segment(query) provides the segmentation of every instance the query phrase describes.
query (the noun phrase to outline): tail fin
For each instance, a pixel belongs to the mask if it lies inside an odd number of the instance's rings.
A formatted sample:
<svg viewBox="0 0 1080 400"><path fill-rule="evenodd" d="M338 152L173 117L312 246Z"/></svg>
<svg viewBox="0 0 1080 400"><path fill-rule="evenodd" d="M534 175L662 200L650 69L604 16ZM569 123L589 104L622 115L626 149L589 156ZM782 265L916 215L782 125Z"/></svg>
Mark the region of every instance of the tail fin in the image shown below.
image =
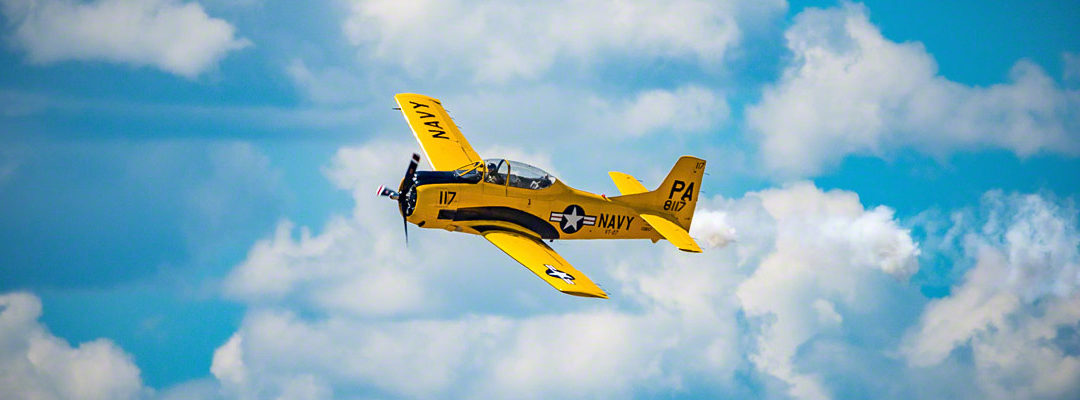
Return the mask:
<svg viewBox="0 0 1080 400"><path fill-rule="evenodd" d="M689 230L698 198L706 161L702 159L690 156L681 156L657 190L637 194L635 190L624 190L624 187L630 187L634 185L625 183L627 178L634 179L628 175L620 173L611 173L617 187L627 195L612 198L613 201L619 201L638 208L640 212L653 214L666 215L681 228Z"/></svg>

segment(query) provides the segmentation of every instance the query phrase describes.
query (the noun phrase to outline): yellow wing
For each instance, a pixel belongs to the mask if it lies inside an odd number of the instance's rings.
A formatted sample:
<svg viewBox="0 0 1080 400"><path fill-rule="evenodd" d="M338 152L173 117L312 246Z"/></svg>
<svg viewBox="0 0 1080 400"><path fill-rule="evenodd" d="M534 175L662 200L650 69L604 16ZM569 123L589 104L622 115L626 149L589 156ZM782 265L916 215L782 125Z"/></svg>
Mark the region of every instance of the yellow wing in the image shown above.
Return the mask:
<svg viewBox="0 0 1080 400"><path fill-rule="evenodd" d="M439 100L424 95L403 93L395 95L395 99L434 170L452 170L477 161L482 161L480 157L472 148L441 104Z"/></svg>
<svg viewBox="0 0 1080 400"><path fill-rule="evenodd" d="M486 239L523 265L559 291L576 296L607 298L607 294L581 272L577 270L558 254L539 239L514 232L506 231L488 231L483 234Z"/></svg>
<svg viewBox="0 0 1080 400"><path fill-rule="evenodd" d="M683 251L699 253L703 251L696 243L686 230L667 219L657 215L641 213L640 216L661 235L678 248Z"/></svg>

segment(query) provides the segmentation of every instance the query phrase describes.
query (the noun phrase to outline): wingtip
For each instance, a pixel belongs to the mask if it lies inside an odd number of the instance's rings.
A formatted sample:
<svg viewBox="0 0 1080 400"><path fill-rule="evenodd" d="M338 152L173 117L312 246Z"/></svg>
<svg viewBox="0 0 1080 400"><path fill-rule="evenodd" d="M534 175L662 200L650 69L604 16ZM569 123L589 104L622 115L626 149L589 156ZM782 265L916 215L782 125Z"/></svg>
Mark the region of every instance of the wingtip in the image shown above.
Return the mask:
<svg viewBox="0 0 1080 400"><path fill-rule="evenodd" d="M586 292L568 291L564 290L563 292L570 295L581 297L600 298L605 299L609 299L607 292Z"/></svg>

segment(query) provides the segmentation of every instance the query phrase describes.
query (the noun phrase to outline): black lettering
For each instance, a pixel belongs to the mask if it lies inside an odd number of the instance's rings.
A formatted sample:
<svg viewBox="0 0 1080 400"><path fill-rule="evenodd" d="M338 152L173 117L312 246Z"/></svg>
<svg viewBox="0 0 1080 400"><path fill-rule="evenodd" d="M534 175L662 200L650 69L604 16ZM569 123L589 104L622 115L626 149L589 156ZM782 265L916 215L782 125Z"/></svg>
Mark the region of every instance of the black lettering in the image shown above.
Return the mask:
<svg viewBox="0 0 1080 400"><path fill-rule="evenodd" d="M695 182L691 182L681 197L680 200L685 201L693 201L693 195Z"/></svg>
<svg viewBox="0 0 1080 400"><path fill-rule="evenodd" d="M628 217L627 219L626 228L629 229L630 229L631 224L635 217Z"/></svg>
<svg viewBox="0 0 1080 400"><path fill-rule="evenodd" d="M439 129L444 129L439 125L440 123L440 121L436 120L434 121L429 121L424 123L425 125L433 127Z"/></svg>
<svg viewBox="0 0 1080 400"><path fill-rule="evenodd" d="M606 222L607 224L608 216L605 214L601 213L598 218L597 222L597 226L601 227L605 227Z"/></svg>
<svg viewBox="0 0 1080 400"><path fill-rule="evenodd" d="M447 205L452 203L456 197L456 192L448 191L439 191L439 205Z"/></svg>
<svg viewBox="0 0 1080 400"><path fill-rule="evenodd" d="M432 133L432 138L449 139L446 135L446 131L436 130L429 130L429 133Z"/></svg>
<svg viewBox="0 0 1080 400"><path fill-rule="evenodd" d="M428 107L430 106L421 103L413 102L415 101L411 101L409 102L413 105L413 109L419 108L422 107Z"/></svg>
<svg viewBox="0 0 1080 400"><path fill-rule="evenodd" d="M669 193L669 195L668 199L672 198L675 192L681 192L685 187L685 182L679 180L675 180Z"/></svg>
<svg viewBox="0 0 1080 400"><path fill-rule="evenodd" d="M433 118L436 116L433 114L421 111L417 111L417 112L420 116L419 118L423 119L426 118Z"/></svg>

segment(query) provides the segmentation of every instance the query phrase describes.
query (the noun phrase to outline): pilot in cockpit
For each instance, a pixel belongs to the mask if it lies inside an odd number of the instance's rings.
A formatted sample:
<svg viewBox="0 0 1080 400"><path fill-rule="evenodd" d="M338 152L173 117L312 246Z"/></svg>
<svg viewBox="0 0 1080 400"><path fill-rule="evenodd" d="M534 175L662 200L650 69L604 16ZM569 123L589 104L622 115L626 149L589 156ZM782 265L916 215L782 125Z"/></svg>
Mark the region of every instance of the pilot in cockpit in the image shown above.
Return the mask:
<svg viewBox="0 0 1080 400"><path fill-rule="evenodd" d="M493 162L487 162L487 182L496 184L500 185L504 184L504 180L502 175L497 172L498 166Z"/></svg>

